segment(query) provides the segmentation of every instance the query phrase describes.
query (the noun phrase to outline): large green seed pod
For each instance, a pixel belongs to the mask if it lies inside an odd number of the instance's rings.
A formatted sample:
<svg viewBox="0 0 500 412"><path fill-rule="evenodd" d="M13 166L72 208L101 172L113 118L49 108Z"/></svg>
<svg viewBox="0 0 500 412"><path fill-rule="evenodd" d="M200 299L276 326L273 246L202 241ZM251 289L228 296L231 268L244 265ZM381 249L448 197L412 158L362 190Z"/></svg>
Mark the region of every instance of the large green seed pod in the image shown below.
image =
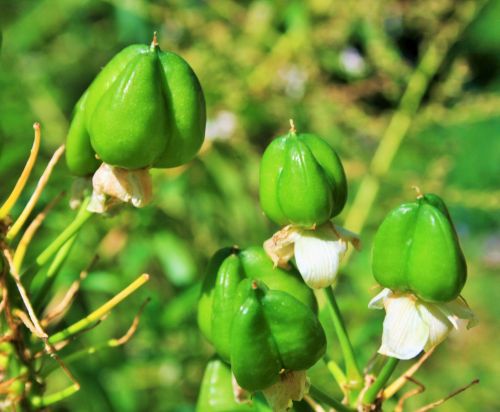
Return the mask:
<svg viewBox="0 0 500 412"><path fill-rule="evenodd" d="M455 299L460 293L465 283L467 271L465 259L459 244L458 238L449 214L444 203L437 195L427 194L419 197L416 201L402 204L390 212L382 223L375 236L372 255L372 266L374 276L378 283L394 291L411 292L426 301L435 302L445 302Z"/></svg>
<svg viewBox="0 0 500 412"><path fill-rule="evenodd" d="M309 227L322 224L341 212L347 199L347 183L342 163L334 150L321 138L312 134L297 134L293 128L287 135L275 139L264 152L260 168L260 202L263 210L269 218L280 225L293 224Z"/></svg>
<svg viewBox="0 0 500 412"><path fill-rule="evenodd" d="M67 147L68 152L67 159L68 166L73 173L79 175L87 175L93 173L97 167L96 162L91 160L97 156L100 160L110 165L128 169L136 169L148 167L172 167L188 162L196 153L203 142L206 118L204 95L198 80L190 66L180 57L174 53L161 51L154 40L153 46L131 45L116 55L101 71L77 105L68 138Z"/></svg>
<svg viewBox="0 0 500 412"><path fill-rule="evenodd" d="M239 385L249 391L264 390L279 380L280 373L284 370L294 371L307 370L324 354L326 347L326 338L322 327L317 317L311 309L288 293L282 291L269 289L261 282L247 279L242 281L238 289L238 303L231 327L231 364L234 375Z"/></svg>
<svg viewBox="0 0 500 412"><path fill-rule="evenodd" d="M253 247L243 250L232 248L225 248L218 251L209 263L198 305L198 323L202 332L209 341L213 343L218 353L224 360L229 361L232 344L231 333L231 327L234 314L237 307L237 290L241 282L246 279L256 279L262 281L272 290L278 290L288 293L310 309L314 314L317 310L317 303L312 290L305 285L299 273L295 270L288 271L274 267L271 261L261 247Z"/></svg>
<svg viewBox="0 0 500 412"><path fill-rule="evenodd" d="M99 166L100 162L96 158L94 150L91 145L85 124L85 116L84 108L88 95L87 91L77 103L74 110L73 117L67 137L66 150L66 161L69 169L75 174L79 176L86 176L92 174Z"/></svg>

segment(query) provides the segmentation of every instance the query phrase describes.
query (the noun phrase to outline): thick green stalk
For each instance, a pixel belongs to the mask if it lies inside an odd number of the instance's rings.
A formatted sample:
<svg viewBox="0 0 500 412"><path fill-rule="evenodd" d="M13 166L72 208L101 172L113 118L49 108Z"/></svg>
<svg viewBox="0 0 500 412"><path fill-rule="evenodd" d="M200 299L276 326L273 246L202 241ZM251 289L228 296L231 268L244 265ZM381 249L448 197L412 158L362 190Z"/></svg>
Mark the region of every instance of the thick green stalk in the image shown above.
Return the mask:
<svg viewBox="0 0 500 412"><path fill-rule="evenodd" d="M385 385L391 376L398 364L400 359L389 357L386 363L382 369L380 373L373 384L369 387L365 394L363 398L363 405L369 405L373 403L376 399L378 394L382 389Z"/></svg>
<svg viewBox="0 0 500 412"><path fill-rule="evenodd" d="M319 402L327 405L335 410L339 412L355 412L355 410L350 408L349 407L334 399L317 388L312 385L309 389L309 393L313 399Z"/></svg>
<svg viewBox="0 0 500 412"><path fill-rule="evenodd" d="M328 301L333 322L343 355L346 367L347 384L349 388L360 388L362 384L363 380L360 370L355 357L353 348L347 333L347 330L333 292L333 288L329 287L324 289Z"/></svg>

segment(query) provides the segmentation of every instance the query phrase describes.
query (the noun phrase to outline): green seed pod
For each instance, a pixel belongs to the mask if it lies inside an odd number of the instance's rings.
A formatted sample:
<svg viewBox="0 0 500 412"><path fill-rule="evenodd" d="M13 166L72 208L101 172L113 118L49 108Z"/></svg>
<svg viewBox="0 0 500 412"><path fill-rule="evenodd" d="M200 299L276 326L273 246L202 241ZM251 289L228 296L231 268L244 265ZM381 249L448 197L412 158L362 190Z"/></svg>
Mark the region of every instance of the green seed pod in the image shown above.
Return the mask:
<svg viewBox="0 0 500 412"><path fill-rule="evenodd" d="M66 147L66 162L69 169L75 175L84 177L90 175L96 171L99 166L100 162L96 159L94 150L91 145L89 135L85 126L84 109L88 95L87 91L77 103L74 110L72 122L68 133Z"/></svg>
<svg viewBox="0 0 500 412"><path fill-rule="evenodd" d="M306 286L297 270L285 270L278 268L274 268L273 264L261 247L252 247L241 251L235 248L225 248L220 250L214 255L209 264L202 288L202 292L198 304L198 324L205 337L213 343L218 353L224 360L229 361L231 344L231 323L234 313L237 308L236 291L243 279L256 279L265 283L269 288L286 292L294 297L316 313L317 309L317 304L314 294L310 288Z"/></svg>
<svg viewBox="0 0 500 412"><path fill-rule="evenodd" d="M262 390L277 382L282 370L307 370L324 354L326 347L326 338L322 327L313 311L308 307L286 292L268 289L262 282L247 279L241 282L238 292L239 305L233 319L231 331L231 364L234 375L239 385L250 391Z"/></svg>
<svg viewBox="0 0 500 412"><path fill-rule="evenodd" d="M172 167L185 163L195 155L203 141L206 117L204 96L199 81L189 65L180 57L173 53L161 51L154 40L152 46L134 45L128 47L116 55L99 74L77 106L68 139L67 148L69 152L68 165L73 172L80 175L92 173L97 168L90 160L90 153L109 165L129 169L136 169L148 167ZM85 148L78 158L79 148Z"/></svg>
<svg viewBox="0 0 500 412"><path fill-rule="evenodd" d="M260 200L262 209L270 219L280 225L293 224L309 227L322 224L341 212L347 199L347 183L342 163L334 150L321 138L312 134L297 134L293 128L288 134L274 140L264 152L260 168Z"/></svg>
<svg viewBox="0 0 500 412"><path fill-rule="evenodd" d="M394 291L411 292L425 301L434 302L445 302L455 299L460 293L465 283L467 271L465 259L459 244L458 238L449 214L444 202L437 196L432 194L427 194L419 197L416 201L403 204L391 211L382 223L375 236L372 254L372 266L374 276L378 283Z"/></svg>
<svg viewBox="0 0 500 412"><path fill-rule="evenodd" d="M196 412L238 412L242 411L255 412L261 411L269 412L270 410L260 396L252 397L252 401L240 402L236 401L232 381L232 373L230 367L217 357L213 357L208 363L205 370L200 390L196 408Z"/></svg>

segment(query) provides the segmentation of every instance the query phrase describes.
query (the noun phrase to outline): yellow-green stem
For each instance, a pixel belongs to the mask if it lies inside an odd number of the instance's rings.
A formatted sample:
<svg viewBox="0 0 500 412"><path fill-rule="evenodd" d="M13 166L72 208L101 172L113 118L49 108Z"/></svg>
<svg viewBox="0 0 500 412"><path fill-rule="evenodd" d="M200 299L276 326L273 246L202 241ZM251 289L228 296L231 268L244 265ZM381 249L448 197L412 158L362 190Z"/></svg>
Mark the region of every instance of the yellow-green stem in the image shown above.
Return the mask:
<svg viewBox="0 0 500 412"><path fill-rule="evenodd" d="M338 364L334 361L327 356L329 355L324 355L323 359L327 367L331 374L332 375L342 391L345 392L345 387L347 380L347 379L344 372Z"/></svg>
<svg viewBox="0 0 500 412"><path fill-rule="evenodd" d="M62 400L72 395L77 392L80 388L79 384L74 384L58 392L49 395L39 396L35 396L30 399L31 405L36 408L41 408L49 406Z"/></svg>
<svg viewBox="0 0 500 412"><path fill-rule="evenodd" d="M0 220L5 218L9 214L11 209L17 201L27 182L29 178L37 159L38 154L40 146L41 136L39 123L35 123L33 126L35 133L33 145L27 162L14 188L9 196L5 202L0 209Z"/></svg>
<svg viewBox="0 0 500 412"><path fill-rule="evenodd" d="M37 266L40 267L46 264L70 238L78 232L82 227L93 215L93 213L87 210L89 199L87 198L83 203L76 217L59 235L35 260Z"/></svg>
<svg viewBox="0 0 500 412"><path fill-rule="evenodd" d="M88 328L98 321L115 307L148 281L150 276L147 274L142 274L141 276L107 302L84 318L65 329L49 337L48 342L53 345L58 343Z"/></svg>

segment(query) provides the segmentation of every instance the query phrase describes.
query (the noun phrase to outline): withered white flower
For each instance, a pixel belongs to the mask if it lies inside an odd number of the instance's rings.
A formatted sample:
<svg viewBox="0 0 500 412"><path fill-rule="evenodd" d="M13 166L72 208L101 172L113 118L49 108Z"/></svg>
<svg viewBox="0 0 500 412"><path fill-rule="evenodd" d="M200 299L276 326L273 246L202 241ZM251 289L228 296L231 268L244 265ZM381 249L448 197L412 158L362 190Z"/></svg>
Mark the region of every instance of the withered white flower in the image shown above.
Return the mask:
<svg viewBox="0 0 500 412"><path fill-rule="evenodd" d="M396 293L386 288L371 300L368 307L374 309L385 309L386 313L383 325L382 343L378 352L384 355L404 360L411 359L417 356L422 350L427 351L443 341L453 328L458 329L461 322L466 321L468 327L472 327L475 321L473 313L463 298L459 297L452 301L443 303L433 303L425 302L410 293Z"/></svg>
<svg viewBox="0 0 500 412"><path fill-rule="evenodd" d="M294 257L298 269L307 285L313 288L322 288L330 286L335 282L341 260L345 253L349 242L359 249L360 239L354 234L342 228L328 222L316 228L308 229L291 225L285 227L276 233L269 239L264 242L264 249L275 265L284 268L288 268L290 260Z"/></svg>
<svg viewBox="0 0 500 412"><path fill-rule="evenodd" d="M120 202L130 203L136 207L143 207L150 202L152 195L152 186L151 177L147 169L128 170L113 166L103 163L94 174L92 180L93 192L87 209L92 212L99 213L104 213L112 206Z"/></svg>
<svg viewBox="0 0 500 412"><path fill-rule="evenodd" d="M306 371L287 371L280 374L280 379L279 381L263 391L264 396L274 412L284 412L290 410L293 405L293 401L299 401L303 399L304 395L308 393L310 384L309 380L306 375Z"/></svg>

